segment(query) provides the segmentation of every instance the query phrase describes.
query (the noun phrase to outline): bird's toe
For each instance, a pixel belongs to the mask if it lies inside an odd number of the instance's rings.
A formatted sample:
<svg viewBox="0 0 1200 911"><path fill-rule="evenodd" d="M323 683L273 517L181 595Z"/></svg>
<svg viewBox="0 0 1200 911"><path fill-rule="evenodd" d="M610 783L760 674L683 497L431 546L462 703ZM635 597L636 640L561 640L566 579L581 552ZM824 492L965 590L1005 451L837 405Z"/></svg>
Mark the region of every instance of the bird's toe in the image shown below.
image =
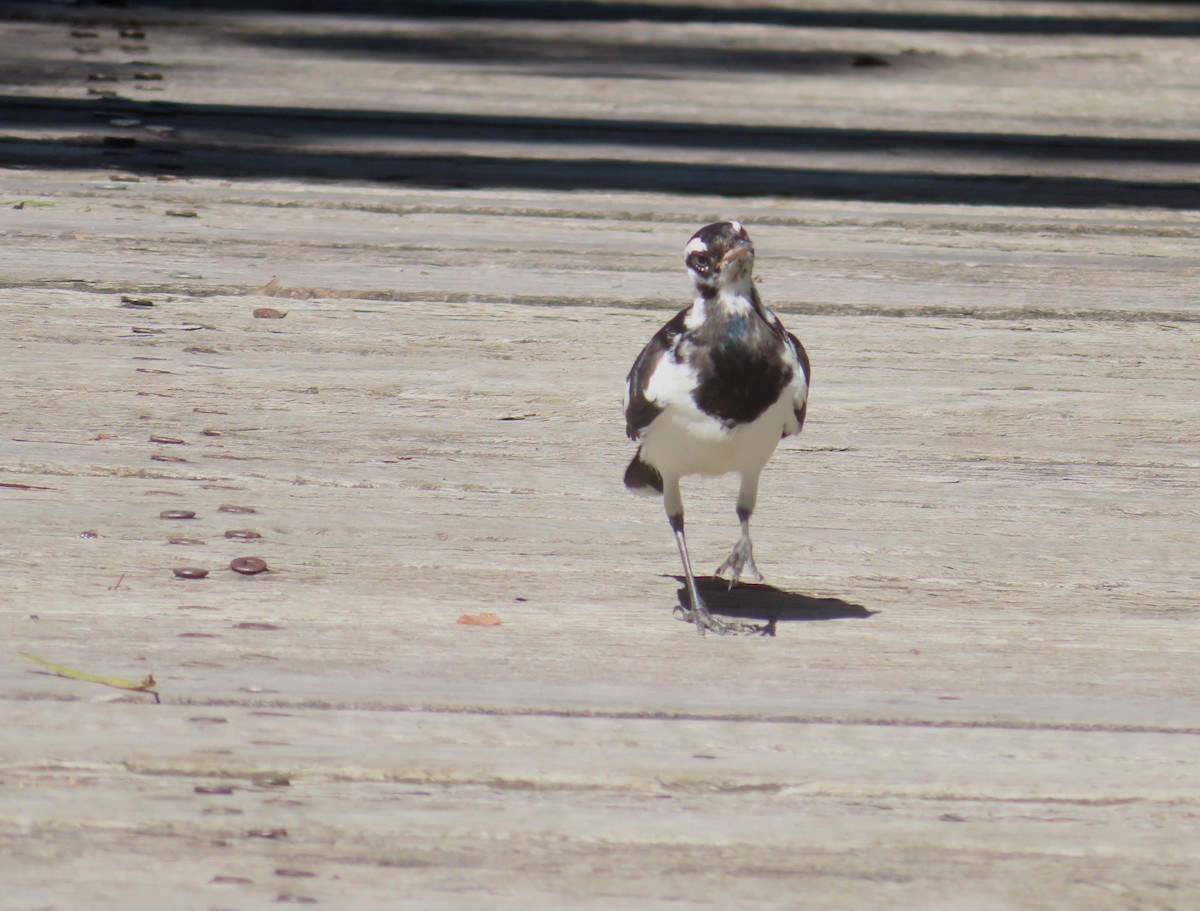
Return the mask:
<svg viewBox="0 0 1200 911"><path fill-rule="evenodd" d="M739 542L730 555L715 572L715 576L728 580L731 588L741 581L744 576L756 583L761 583L765 580L754 561L751 549L748 545L743 546L743 542Z"/></svg>
<svg viewBox="0 0 1200 911"><path fill-rule="evenodd" d="M774 635L773 629L768 632L767 627L752 624L722 620L714 616L702 603L698 610L692 610L681 605L675 608L676 617L682 621L695 624L698 633L702 636L709 632L717 635L742 634Z"/></svg>

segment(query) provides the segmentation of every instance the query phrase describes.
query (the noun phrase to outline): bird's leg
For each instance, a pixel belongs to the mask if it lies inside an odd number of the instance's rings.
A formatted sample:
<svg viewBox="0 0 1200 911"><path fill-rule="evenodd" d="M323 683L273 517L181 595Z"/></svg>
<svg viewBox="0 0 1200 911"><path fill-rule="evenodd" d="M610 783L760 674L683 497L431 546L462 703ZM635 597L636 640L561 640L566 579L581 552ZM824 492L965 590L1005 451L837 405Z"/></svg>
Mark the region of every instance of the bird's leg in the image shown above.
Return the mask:
<svg viewBox="0 0 1200 911"><path fill-rule="evenodd" d="M690 562L684 531L683 514L678 514L668 516L678 547L685 574L690 609L685 614L685 619L696 624L698 630L702 635L706 629L711 629L720 634L725 632L725 624L713 617L700 596Z"/></svg>
<svg viewBox="0 0 1200 911"><path fill-rule="evenodd" d="M741 534L728 557L715 572L716 576L728 579L730 589L739 582L744 575L753 581L759 583L763 582L764 578L758 569L753 558L752 543L749 532L749 517L739 509L739 518L741 525Z"/></svg>
<svg viewBox="0 0 1200 911"><path fill-rule="evenodd" d="M670 524L675 536L684 570L689 601L689 610L685 612L684 619L695 624L699 633L703 635L707 629L721 635L727 632L744 632L757 631L757 628L746 624L731 624L720 620L713 616L705 604L698 591L687 548L684 530L684 519L681 498L677 479L666 480L664 498Z"/></svg>
<svg viewBox="0 0 1200 911"><path fill-rule="evenodd" d="M749 521L755 507L757 495L757 476L752 479L743 477L737 504L737 514L741 528L741 535L730 555L716 571L715 575L729 580L730 587L737 583L745 573L752 581L762 583L764 579L753 559L752 544L749 531Z"/></svg>

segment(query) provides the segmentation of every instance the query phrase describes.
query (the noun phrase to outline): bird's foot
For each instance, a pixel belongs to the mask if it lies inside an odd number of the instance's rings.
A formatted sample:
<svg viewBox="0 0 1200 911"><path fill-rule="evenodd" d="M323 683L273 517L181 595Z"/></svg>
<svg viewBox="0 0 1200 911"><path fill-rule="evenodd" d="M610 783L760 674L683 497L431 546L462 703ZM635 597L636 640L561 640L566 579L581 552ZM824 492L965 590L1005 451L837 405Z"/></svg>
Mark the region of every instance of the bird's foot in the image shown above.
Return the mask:
<svg viewBox="0 0 1200 911"><path fill-rule="evenodd" d="M744 574L755 583L762 583L765 579L754 563L751 540L747 537L743 537L735 545L730 555L715 572L715 576L728 579L730 588L739 582Z"/></svg>
<svg viewBox="0 0 1200 911"><path fill-rule="evenodd" d="M731 634L743 634L774 635L773 624L759 625L721 620L714 616L702 602L695 608L690 608L680 605L675 608L675 615L682 621L695 624L700 635L710 632L720 635Z"/></svg>

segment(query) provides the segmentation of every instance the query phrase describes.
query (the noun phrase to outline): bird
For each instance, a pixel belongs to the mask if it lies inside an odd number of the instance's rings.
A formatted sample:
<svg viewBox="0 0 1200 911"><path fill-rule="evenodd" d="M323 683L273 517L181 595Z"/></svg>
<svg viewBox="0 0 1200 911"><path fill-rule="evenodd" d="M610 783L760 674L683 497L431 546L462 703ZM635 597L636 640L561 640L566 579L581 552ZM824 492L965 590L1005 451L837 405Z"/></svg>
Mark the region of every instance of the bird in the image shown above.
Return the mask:
<svg viewBox="0 0 1200 911"><path fill-rule="evenodd" d="M754 561L749 525L757 500L760 475L782 438L799 433L805 421L811 372L809 356L799 340L761 300L754 283L754 247L743 225L735 220L705 225L690 238L684 249L685 264L695 288L694 301L662 326L642 349L628 373L623 403L628 437L639 445L624 474L625 487L642 494L660 493L683 567L689 604L681 613L701 633L761 632L765 629L714 618L698 591L686 543L680 479L692 475L740 474L736 513L742 531L730 554L714 574L735 585L744 575L759 583L764 580Z"/></svg>

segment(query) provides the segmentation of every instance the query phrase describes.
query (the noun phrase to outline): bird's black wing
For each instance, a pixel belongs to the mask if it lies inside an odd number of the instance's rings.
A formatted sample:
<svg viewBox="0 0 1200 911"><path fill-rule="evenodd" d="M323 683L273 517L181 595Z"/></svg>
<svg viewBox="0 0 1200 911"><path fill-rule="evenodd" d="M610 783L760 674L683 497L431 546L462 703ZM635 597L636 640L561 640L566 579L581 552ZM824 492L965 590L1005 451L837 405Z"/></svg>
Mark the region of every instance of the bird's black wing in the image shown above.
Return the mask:
<svg viewBox="0 0 1200 911"><path fill-rule="evenodd" d="M804 398L794 403L794 412L798 425L796 432L799 433L803 426L806 415L808 387L811 383L811 367L809 358L803 345L795 335L789 332L787 336L795 351L803 372L805 381Z"/></svg>
<svg viewBox="0 0 1200 911"><path fill-rule="evenodd" d="M646 388L652 375L663 357L668 356L686 330L684 320L689 308L685 308L658 330L636 359L628 375L625 413L627 425L627 436L636 441L663 409L646 397Z"/></svg>

